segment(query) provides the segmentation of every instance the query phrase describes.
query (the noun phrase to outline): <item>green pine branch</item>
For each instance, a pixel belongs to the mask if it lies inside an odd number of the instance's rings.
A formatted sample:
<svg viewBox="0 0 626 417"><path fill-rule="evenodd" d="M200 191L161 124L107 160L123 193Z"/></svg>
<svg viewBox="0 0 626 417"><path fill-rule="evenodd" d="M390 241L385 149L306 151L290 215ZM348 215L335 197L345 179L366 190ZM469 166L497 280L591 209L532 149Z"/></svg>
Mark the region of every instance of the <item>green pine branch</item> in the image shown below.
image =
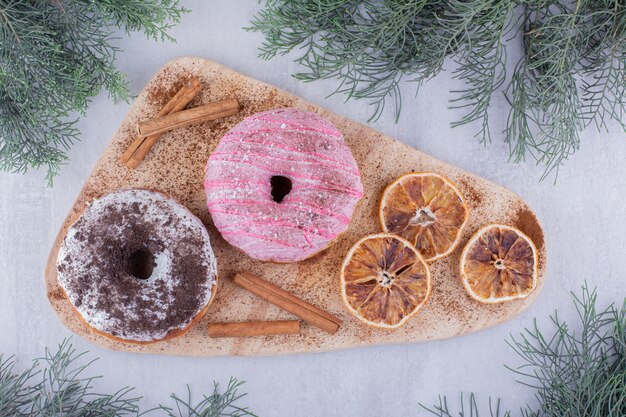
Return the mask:
<svg viewBox="0 0 626 417"><path fill-rule="evenodd" d="M191 399L191 393L188 386L187 399L183 399L174 394L171 397L175 404L175 408L160 405L159 409L165 412L168 417L243 417L248 416L255 417L256 415L251 412L245 407L241 407L236 404L247 394L240 394L238 390L244 382L231 378L224 393L220 393L218 384L214 383L213 395L205 396L199 402L194 405Z"/></svg>
<svg viewBox="0 0 626 417"><path fill-rule="evenodd" d="M91 98L104 88L114 100L128 101L131 97L125 76L115 68L115 58L119 50L114 44L116 28L127 32L142 31L151 39L172 40L168 32L186 10L179 7L177 0L64 0L46 1L0 0L0 170L23 173L30 169L45 167L49 184L67 160L66 152L80 137L76 126L77 116L84 113Z"/></svg>
<svg viewBox="0 0 626 417"><path fill-rule="evenodd" d="M100 377L86 376L85 372L93 361L85 361L82 353L78 353L66 339L55 351L46 350L44 357L34 360L31 366L23 372L16 371L15 361L11 358L5 359L0 354L0 415L24 417L45 416L108 416L113 417L136 416L138 412L138 397L132 397L130 387L123 388L112 394L102 394L94 391L93 382Z"/></svg>
<svg viewBox="0 0 626 417"><path fill-rule="evenodd" d="M485 410L480 406L479 406L475 396L473 393L466 395L462 393L459 400L459 408L458 412L451 410L448 404L448 399L444 396L440 396L437 404L430 408L420 404L423 409L433 415L440 417L478 417L482 416L497 417L511 417L511 412L507 410L501 410L501 399L492 400L492 398L488 398L487 407L488 413L480 413Z"/></svg>
<svg viewBox="0 0 626 417"><path fill-rule="evenodd" d="M557 173L559 168L580 146L580 132L589 124L605 129L609 120L615 120L626 130L624 115L626 107L626 3L621 0L417 0L395 1L367 0L265 0L263 9L253 18L250 29L261 32L266 37L260 48L260 57L267 59L296 50L301 68L294 76L300 80L337 79L336 93L345 94L348 99L364 99L373 105L372 120L379 118L386 104L391 104L398 118L402 107L401 81L414 81L418 87L440 73L448 60L454 61L453 77L463 82L466 87L452 93L451 108L466 108L466 113L452 125L477 125L476 137L484 144L492 140L490 117L493 95L504 93L510 105L509 117L502 137L510 146L510 159L516 162L532 159L545 168L543 178ZM525 53L517 63L509 63L507 45L522 38ZM512 74L505 72L508 65L515 68Z"/></svg>
<svg viewBox="0 0 626 417"><path fill-rule="evenodd" d="M523 417L621 417L626 415L626 298L603 309L597 307L597 292L584 285L581 296L572 295L578 318L577 323L569 323L561 319L556 311L551 317L552 328L548 330L540 328L536 321L532 327L509 339L507 343L523 362L517 366L507 366L518 378L517 382L534 389L537 405L528 405L521 408L519 414ZM466 395L461 394L460 412L451 411L446 396L440 396L438 403L432 407L421 406L432 415L443 417L478 417L482 416L501 417L511 417L514 413L500 408L500 400L489 400L485 407L479 406L474 394Z"/></svg>
<svg viewBox="0 0 626 417"><path fill-rule="evenodd" d="M78 353L68 340L64 340L54 351L46 349L44 357L34 360L30 367L22 372L18 371L15 360L11 357L5 358L0 354L0 416L25 417L57 416L72 417L136 417L147 415L154 415L176 417L233 417L256 416L246 408L239 405L245 394L237 393L243 382L232 378L224 391L220 392L218 384L214 383L213 393L194 405L188 400L182 400L173 393L171 397L175 404L175 408L161 406L141 413L138 404L140 397L133 396L134 388L125 387L111 393L100 393L94 389L94 381L102 377L88 375L89 367L95 360L86 360L85 353Z"/></svg>

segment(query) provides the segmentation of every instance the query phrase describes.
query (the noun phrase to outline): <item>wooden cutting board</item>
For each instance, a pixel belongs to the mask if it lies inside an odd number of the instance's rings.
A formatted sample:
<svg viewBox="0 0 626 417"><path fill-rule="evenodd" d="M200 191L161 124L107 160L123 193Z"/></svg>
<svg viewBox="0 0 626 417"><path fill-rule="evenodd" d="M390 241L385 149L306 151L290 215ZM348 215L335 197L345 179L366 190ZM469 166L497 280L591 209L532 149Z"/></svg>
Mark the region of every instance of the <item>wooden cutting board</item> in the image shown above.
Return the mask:
<svg viewBox="0 0 626 417"><path fill-rule="evenodd" d="M335 114L272 86L244 76L226 67L204 59L185 57L169 62L155 75L135 101L129 113L87 180L60 231L50 253L45 275L48 296L54 310L71 331L99 345L123 351L202 356L225 355L265 355L334 350L367 345L419 342L453 337L489 327L515 317L534 301L544 283L546 256L543 231L534 213L517 195L506 189L433 158L365 126ZM129 186L165 191L185 205L203 221L208 229L217 258L220 281L216 298L203 319L182 337L147 345L125 344L95 334L80 322L57 282L56 260L59 247L71 222L92 198ZM357 206L348 231L320 255L300 263L288 264L265 263L252 260L225 242L213 226L205 202L203 177L206 160L228 129L250 114L281 107L295 107L315 112L330 120L343 134L359 165L366 195ZM364 235L381 231L377 213L380 193L396 177L409 171L433 171L443 174L456 183L471 208L470 220L458 248L449 256L432 264L433 292L426 306L402 328L390 331L368 327L351 316L343 306L339 289L339 270L346 251ZM499 305L481 305L467 296L459 279L458 262L463 246L477 229L491 222L500 222L518 227L533 240L539 250L539 280L537 290L528 298ZM236 271L250 271L341 318L345 323L334 336L305 324L302 334L248 338L212 339L208 337L206 325L210 322L290 319L291 315L237 287L230 280ZM120 155L134 139L137 122L154 116L169 98L192 76L199 77L205 87L190 105L194 106L235 96L244 108L239 115L165 133L138 169L132 170L118 162Z"/></svg>

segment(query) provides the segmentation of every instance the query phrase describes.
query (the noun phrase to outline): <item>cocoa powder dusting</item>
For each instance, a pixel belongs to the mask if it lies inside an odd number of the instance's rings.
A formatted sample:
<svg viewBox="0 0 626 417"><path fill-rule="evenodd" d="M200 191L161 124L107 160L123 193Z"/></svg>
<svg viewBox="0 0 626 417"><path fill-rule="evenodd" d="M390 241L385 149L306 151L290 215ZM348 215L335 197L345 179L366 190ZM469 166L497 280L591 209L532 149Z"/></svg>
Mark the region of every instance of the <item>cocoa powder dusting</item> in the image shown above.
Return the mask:
<svg viewBox="0 0 626 417"><path fill-rule="evenodd" d="M542 252L544 247L544 236L543 231L534 213L529 209L525 207L520 207L516 213L513 222L514 226L528 236L533 242L537 248L538 252Z"/></svg>
<svg viewBox="0 0 626 417"><path fill-rule="evenodd" d="M147 89L147 100L150 105L160 110L185 84L189 82L193 75L187 73L175 74L170 74L170 71L163 71L157 78Z"/></svg>
<svg viewBox="0 0 626 417"><path fill-rule="evenodd" d="M48 297L53 300L57 301L66 300L66 297L64 291L60 288L57 289L48 293Z"/></svg>
<svg viewBox="0 0 626 417"><path fill-rule="evenodd" d="M462 188L463 193L463 197L467 199L471 205L475 207L480 205L483 200L483 194L474 188L467 177L463 177L458 181Z"/></svg>

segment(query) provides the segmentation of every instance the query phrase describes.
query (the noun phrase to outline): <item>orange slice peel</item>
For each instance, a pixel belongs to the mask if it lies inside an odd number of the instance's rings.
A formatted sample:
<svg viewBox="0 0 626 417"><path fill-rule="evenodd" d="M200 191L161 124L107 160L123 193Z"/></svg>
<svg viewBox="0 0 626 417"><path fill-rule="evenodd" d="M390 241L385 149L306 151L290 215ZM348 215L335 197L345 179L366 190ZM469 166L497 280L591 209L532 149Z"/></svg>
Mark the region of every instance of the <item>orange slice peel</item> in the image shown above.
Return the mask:
<svg viewBox="0 0 626 417"><path fill-rule="evenodd" d="M493 304L524 298L531 294L537 286L538 266L537 249L530 238L514 227L498 224L492 224L479 229L469 241L462 252L460 263L460 269L463 285L470 296L479 302Z"/></svg>
<svg viewBox="0 0 626 417"><path fill-rule="evenodd" d="M469 216L469 210L456 186L446 178L438 174L429 172L408 173L401 176L388 186L383 193L379 210L379 216L384 231L401 236L412 243L428 263L435 260L449 255L458 245Z"/></svg>
<svg viewBox="0 0 626 417"><path fill-rule="evenodd" d="M431 278L428 266L419 253L409 241L392 234L375 234L367 236L360 240L349 250L341 269L341 292L344 303L349 312L360 320L375 327L393 329L401 326L418 312L429 298L431 290Z"/></svg>

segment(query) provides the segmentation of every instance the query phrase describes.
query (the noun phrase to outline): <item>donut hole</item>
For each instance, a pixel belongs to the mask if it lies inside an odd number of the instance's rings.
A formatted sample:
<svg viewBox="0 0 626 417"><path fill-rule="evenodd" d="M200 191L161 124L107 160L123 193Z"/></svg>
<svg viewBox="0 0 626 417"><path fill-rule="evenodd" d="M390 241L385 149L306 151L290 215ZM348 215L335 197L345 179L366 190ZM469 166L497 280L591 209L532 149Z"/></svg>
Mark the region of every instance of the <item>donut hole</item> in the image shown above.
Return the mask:
<svg viewBox="0 0 626 417"><path fill-rule="evenodd" d="M151 277L153 271L155 266L155 258L152 252L146 249L140 249L131 253L129 257L127 267L130 274L136 278L141 280L145 280Z"/></svg>
<svg viewBox="0 0 626 417"><path fill-rule="evenodd" d="M292 188L292 181L288 178L284 176L277 175L270 178L271 189L271 193L273 200L277 203L281 203L285 197L289 194Z"/></svg>

